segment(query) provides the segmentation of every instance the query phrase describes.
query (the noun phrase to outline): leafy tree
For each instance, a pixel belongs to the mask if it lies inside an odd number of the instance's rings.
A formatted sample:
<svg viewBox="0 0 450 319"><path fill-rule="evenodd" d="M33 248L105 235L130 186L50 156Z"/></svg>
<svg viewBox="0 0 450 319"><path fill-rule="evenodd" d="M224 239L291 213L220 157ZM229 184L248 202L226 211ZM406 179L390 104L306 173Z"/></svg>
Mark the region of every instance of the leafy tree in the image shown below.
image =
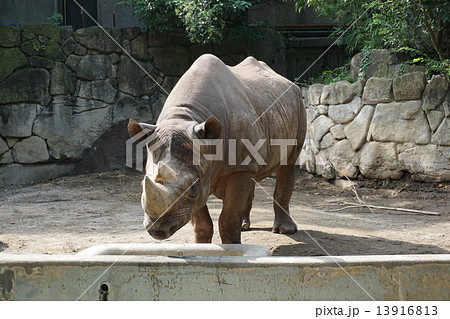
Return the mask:
<svg viewBox="0 0 450 319"><path fill-rule="evenodd" d="M203 44L215 42L219 42L223 37L225 27L235 19L238 14L243 12L251 6L251 2L240 0L126 0L118 3L132 6L136 17L145 24L152 30L159 32L167 32L175 29L184 28L190 40L195 43L199 43Z"/></svg>
<svg viewBox="0 0 450 319"><path fill-rule="evenodd" d="M318 12L331 17L336 20L338 27L336 34L342 35L349 51L358 51L364 49L378 49L382 48L393 49L410 48L409 51L437 58L442 62L449 58L450 48L450 0L291 0L295 2L297 10L301 11L306 7L312 7Z"/></svg>

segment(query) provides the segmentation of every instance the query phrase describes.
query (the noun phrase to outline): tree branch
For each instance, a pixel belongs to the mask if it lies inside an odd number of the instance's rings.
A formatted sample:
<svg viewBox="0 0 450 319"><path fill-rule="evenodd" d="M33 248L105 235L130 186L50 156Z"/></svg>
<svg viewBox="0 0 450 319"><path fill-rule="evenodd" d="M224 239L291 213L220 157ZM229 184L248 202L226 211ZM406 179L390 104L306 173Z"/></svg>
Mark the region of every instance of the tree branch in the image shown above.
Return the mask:
<svg viewBox="0 0 450 319"><path fill-rule="evenodd" d="M428 31L430 35L432 43L434 48L438 54L439 58L441 61L442 62L446 59L445 56L444 52L443 52L441 47L440 47L434 31L428 21L426 17L424 17L423 22L424 20L424 24Z"/></svg>

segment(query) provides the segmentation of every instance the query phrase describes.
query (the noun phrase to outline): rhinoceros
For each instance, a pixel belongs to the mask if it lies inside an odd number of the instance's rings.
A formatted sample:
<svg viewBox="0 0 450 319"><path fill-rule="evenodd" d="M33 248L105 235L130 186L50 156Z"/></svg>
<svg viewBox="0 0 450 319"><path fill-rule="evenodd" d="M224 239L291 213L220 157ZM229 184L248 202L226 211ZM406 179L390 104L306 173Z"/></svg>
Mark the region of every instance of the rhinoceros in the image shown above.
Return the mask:
<svg viewBox="0 0 450 319"><path fill-rule="evenodd" d="M144 225L150 235L159 240L168 238L187 223L192 220L196 243L211 243L213 235L213 223L207 207L208 198L212 193L224 203L218 222L221 240L223 244L241 243L241 231L250 228L250 213L256 183L276 172L276 181L273 204L275 213L273 233L295 233L298 229L289 214L289 204L295 181L295 164L303 145L306 132L306 116L301 90L298 86L275 72L263 62L250 56L235 66L227 66L218 58L209 53L199 57L179 80L169 95L155 125L129 120L128 129L131 136L143 135L150 136L147 148L146 174L142 182L143 192L140 200L144 211ZM195 164L195 152L196 148L198 157ZM214 141L214 145L203 142ZM195 141L204 141L198 145Z"/></svg>

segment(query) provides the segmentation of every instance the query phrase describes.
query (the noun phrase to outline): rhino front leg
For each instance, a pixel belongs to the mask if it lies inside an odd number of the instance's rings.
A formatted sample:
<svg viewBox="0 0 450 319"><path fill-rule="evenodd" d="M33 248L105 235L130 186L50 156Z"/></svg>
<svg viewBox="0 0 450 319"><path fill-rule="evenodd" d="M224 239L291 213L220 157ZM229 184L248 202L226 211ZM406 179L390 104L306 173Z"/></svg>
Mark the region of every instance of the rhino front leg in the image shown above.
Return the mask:
<svg viewBox="0 0 450 319"><path fill-rule="evenodd" d="M193 214L192 221L194 227L195 237L196 243L211 243L213 235L213 224L206 204L204 206Z"/></svg>
<svg viewBox="0 0 450 319"><path fill-rule="evenodd" d="M252 204L253 196L249 204L246 208L244 212L242 220L241 229L242 231L246 231L250 229L250 213L252 206Z"/></svg>
<svg viewBox="0 0 450 319"><path fill-rule="evenodd" d="M289 203L294 189L295 179L295 165L288 165L286 166L282 166L277 170L276 175L276 183L274 195L274 199L273 206L274 206L275 218L272 231L275 233L288 234L292 234L297 232L297 228L296 224L292 219L289 213Z"/></svg>
<svg viewBox="0 0 450 319"><path fill-rule="evenodd" d="M223 199L223 209L219 218L219 228L221 239L223 244L241 244L241 230L244 214L248 215L254 195L255 182L254 181L254 174L242 172L240 172L233 175L228 179L225 195Z"/></svg>

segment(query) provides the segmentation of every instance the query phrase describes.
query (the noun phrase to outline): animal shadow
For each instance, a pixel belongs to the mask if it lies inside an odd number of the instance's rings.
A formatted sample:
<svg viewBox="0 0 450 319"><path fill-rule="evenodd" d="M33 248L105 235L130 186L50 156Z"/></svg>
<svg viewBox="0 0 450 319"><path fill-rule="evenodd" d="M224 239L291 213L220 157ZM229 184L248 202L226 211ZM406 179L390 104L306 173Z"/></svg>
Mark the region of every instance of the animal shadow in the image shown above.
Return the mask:
<svg viewBox="0 0 450 319"><path fill-rule="evenodd" d="M407 242L376 237L367 237L350 235L334 234L311 230L300 230L296 233L291 235L286 235L298 242L297 244L286 245L282 245L274 249L273 256L324 256L329 255L333 256L342 255L391 255L414 254L448 254L449 251L439 247L426 244L418 244Z"/></svg>

